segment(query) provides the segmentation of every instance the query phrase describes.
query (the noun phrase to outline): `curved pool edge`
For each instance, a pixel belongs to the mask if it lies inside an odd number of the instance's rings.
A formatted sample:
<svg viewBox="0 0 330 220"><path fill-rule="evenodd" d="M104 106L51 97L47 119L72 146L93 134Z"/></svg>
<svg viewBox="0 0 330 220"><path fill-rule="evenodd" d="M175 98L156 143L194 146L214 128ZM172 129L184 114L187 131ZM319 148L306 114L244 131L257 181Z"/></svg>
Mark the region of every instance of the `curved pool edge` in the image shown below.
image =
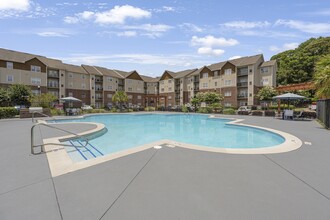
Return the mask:
<svg viewBox="0 0 330 220"><path fill-rule="evenodd" d="M283 153L295 150L302 146L302 141L298 138L288 133L273 129L241 123L245 119L241 119L211 115L209 115L209 118L233 120L225 124L249 127L260 129L274 133L283 137L285 141L282 144L269 147L249 149L225 148L201 146L202 145L195 145L166 139L146 144L129 149L121 151L95 158L80 162L73 162L67 153L64 147L51 145L46 146L46 151L51 173L53 177L76 171L85 168L135 153L160 145L170 147L179 147L208 152L235 154L268 154ZM92 135L105 129L105 125L100 123L86 122L65 122L62 124L70 123L95 124L96 128L79 133L77 135L85 136ZM44 143L60 143L61 141L75 138L71 135L68 135L59 137L44 139ZM78 118L82 118L91 115L85 115Z"/></svg>

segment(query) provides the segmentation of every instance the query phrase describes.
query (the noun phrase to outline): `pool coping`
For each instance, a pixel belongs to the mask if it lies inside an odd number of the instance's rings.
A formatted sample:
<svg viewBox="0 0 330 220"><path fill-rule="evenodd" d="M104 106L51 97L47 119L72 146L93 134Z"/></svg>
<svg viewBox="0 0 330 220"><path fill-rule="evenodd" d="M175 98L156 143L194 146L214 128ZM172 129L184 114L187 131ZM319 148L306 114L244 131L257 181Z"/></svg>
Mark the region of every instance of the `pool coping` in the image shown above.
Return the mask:
<svg viewBox="0 0 330 220"><path fill-rule="evenodd" d="M232 121L225 123L230 125L250 127L272 132L283 137L286 140L281 144L270 147L247 149L227 148L209 147L185 143L172 140L164 139L139 146L129 149L113 153L99 157L79 162L73 162L63 146L51 145L51 143L59 144L64 140L73 139L74 135L68 135L59 137L43 139L44 143L46 144L45 149L50 169L53 177L59 176L108 161L122 157L148 149L156 147L156 149L161 149L157 146L172 147L180 147L188 149L218 153L237 154L268 154L283 153L295 150L302 146L302 141L298 138L288 133L273 129L264 127L245 124L241 123L245 119L232 118L214 115L210 114L208 118L215 119L228 119ZM99 133L106 128L104 124L89 122L67 122L62 124L72 123L79 124L79 123L86 124L94 124L96 128L83 132L77 134L81 136L87 136ZM85 116L80 116L69 119L84 118ZM95 116L99 114L91 114ZM45 120L43 123L47 123ZM88 116L92 115L85 115Z"/></svg>

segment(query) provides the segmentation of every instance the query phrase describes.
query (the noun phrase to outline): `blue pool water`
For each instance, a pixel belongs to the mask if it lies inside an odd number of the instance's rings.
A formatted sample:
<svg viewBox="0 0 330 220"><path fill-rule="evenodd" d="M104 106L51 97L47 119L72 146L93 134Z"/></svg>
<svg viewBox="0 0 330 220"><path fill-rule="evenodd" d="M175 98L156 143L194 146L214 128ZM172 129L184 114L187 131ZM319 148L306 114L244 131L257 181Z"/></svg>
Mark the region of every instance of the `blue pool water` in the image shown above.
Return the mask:
<svg viewBox="0 0 330 220"><path fill-rule="evenodd" d="M224 148L257 148L274 146L284 142L284 138L274 133L259 129L234 125L225 125L231 120L215 118L211 118L207 115L171 114L113 114L109 115L102 115L88 116L82 119L70 120L63 121L80 122L96 122L104 124L108 131L103 135L89 141L89 145L84 148L67 148L67 150L74 161L78 161L100 156L132 148L163 139L168 139L180 142L187 143L209 147ZM75 146L85 145L83 141L70 141Z"/></svg>

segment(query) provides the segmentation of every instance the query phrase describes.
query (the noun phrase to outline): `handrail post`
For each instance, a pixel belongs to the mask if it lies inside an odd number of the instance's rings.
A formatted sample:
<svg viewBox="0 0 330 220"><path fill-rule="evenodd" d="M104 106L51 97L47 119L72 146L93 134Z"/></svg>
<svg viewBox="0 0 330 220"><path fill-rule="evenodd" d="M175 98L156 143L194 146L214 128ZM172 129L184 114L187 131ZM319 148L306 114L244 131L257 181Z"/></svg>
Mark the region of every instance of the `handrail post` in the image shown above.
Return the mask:
<svg viewBox="0 0 330 220"><path fill-rule="evenodd" d="M34 128L36 125L36 124L32 126L31 131L31 154L35 155L34 154L34 137L33 132Z"/></svg>

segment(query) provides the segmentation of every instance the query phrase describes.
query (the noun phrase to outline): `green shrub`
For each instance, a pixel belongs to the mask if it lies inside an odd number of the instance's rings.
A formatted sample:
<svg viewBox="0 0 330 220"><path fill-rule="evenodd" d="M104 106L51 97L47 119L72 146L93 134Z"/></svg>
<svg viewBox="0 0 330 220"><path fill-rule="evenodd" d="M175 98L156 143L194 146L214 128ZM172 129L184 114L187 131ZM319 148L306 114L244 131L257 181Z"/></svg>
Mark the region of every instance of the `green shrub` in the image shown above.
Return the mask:
<svg viewBox="0 0 330 220"><path fill-rule="evenodd" d="M133 112L133 109L128 109L128 112Z"/></svg>
<svg viewBox="0 0 330 220"><path fill-rule="evenodd" d="M51 115L54 116L60 115L64 115L64 111L59 109L51 109L50 112L51 110Z"/></svg>
<svg viewBox="0 0 330 220"><path fill-rule="evenodd" d="M281 110L288 109L294 109L295 108L294 105L289 105L289 108L287 104L281 104L280 106ZM278 105L277 104L275 105L270 105L268 108L272 110L277 110L278 109Z"/></svg>
<svg viewBox="0 0 330 220"><path fill-rule="evenodd" d="M5 118L13 118L14 116L19 114L18 110L13 107L0 107L0 119Z"/></svg>
<svg viewBox="0 0 330 220"><path fill-rule="evenodd" d="M232 108L227 108L223 109L223 114L226 114L231 115L235 114L235 110Z"/></svg>
<svg viewBox="0 0 330 220"><path fill-rule="evenodd" d="M117 109L114 107L113 106L110 110L110 112L115 113L117 112Z"/></svg>
<svg viewBox="0 0 330 220"><path fill-rule="evenodd" d="M182 112L186 112L184 113L188 112L188 107L185 105L183 105L182 108Z"/></svg>
<svg viewBox="0 0 330 220"><path fill-rule="evenodd" d="M210 107L202 107L198 109L198 113L211 113L212 112L212 108Z"/></svg>
<svg viewBox="0 0 330 220"><path fill-rule="evenodd" d="M147 108L146 106L144 110L147 111L155 111L155 107L149 106Z"/></svg>

